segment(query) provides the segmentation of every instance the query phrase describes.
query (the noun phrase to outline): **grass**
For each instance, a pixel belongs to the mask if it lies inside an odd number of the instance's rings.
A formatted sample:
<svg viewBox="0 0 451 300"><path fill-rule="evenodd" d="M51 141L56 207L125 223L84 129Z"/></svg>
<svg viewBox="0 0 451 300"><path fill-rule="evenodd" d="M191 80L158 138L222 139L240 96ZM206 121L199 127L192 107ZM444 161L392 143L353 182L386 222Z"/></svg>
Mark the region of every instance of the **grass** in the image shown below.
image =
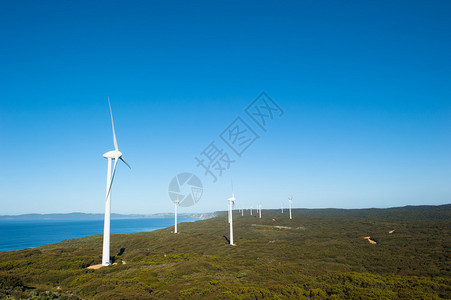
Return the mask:
<svg viewBox="0 0 451 300"><path fill-rule="evenodd" d="M227 244L228 226L226 213L221 213L215 218L196 222L179 224L179 234L173 234L171 227L147 233L111 235L111 253L117 265L89 271L87 266L101 263L102 236L98 235L66 241L33 249L0 253L0 297L47 299L67 299L90 298L102 299L167 298L190 299L202 298L209 299L374 299L451 299L451 205L360 210L293 210L293 220L278 210L263 210L262 219L246 214L243 218L237 211L234 216L235 248ZM374 246L362 237L371 236L378 244ZM393 234L387 234L391 229L397 229Z"/></svg>

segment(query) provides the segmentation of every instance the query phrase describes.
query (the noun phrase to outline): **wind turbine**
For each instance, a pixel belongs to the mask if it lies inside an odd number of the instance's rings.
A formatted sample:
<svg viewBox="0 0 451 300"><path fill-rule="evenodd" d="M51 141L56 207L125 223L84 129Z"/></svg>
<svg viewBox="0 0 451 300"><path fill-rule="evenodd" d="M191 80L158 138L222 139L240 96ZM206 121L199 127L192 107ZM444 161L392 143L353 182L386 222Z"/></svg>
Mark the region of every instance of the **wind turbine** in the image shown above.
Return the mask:
<svg viewBox="0 0 451 300"><path fill-rule="evenodd" d="M104 227L103 246L102 261L102 265L107 266L111 264L110 257L110 225L111 203L111 190L114 177L118 160L121 160L131 169L129 165L124 159L121 152L118 149L114 126L112 111L109 96L108 101L109 106L112 125L114 147L115 149L104 154L102 156L108 159L107 179L106 194L105 208ZM112 160L114 160L114 165L112 170Z"/></svg>
<svg viewBox="0 0 451 300"><path fill-rule="evenodd" d="M281 202L281 213L283 214L284 213L284 209L283 202Z"/></svg>
<svg viewBox="0 0 451 300"><path fill-rule="evenodd" d="M261 218L261 205L262 207L261 202L258 206L259 212L259 218Z"/></svg>
<svg viewBox="0 0 451 300"><path fill-rule="evenodd" d="M232 206L235 202L235 199L233 191L232 193L232 197L230 198L228 198L229 204L228 203L229 207L228 219L230 227L230 245L235 246L234 242L233 241L233 219L232 210Z"/></svg>
<svg viewBox="0 0 451 300"><path fill-rule="evenodd" d="M179 202L178 195L177 198L174 202L175 206L175 228L174 233L177 233L177 209Z"/></svg>
<svg viewBox="0 0 451 300"><path fill-rule="evenodd" d="M289 202L289 211L290 219L292 219L292 214L291 209L292 201L293 197L290 197L288 198Z"/></svg>

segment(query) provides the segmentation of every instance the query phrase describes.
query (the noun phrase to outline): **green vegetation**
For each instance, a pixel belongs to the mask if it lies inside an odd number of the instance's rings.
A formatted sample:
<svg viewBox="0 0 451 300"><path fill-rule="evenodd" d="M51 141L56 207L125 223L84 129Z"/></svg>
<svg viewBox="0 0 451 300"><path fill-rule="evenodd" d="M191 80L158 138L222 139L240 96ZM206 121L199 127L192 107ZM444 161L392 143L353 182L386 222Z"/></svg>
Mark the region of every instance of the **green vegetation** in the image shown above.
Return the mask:
<svg viewBox="0 0 451 300"><path fill-rule="evenodd" d="M147 233L112 235L112 252L116 265L96 270L86 269L89 265L100 264L102 237L98 235L20 251L0 252L0 298L11 299L27 298L34 299L74 299L85 298L108 299L161 298L196 299L388 299L451 299L451 205L430 207L411 207L387 209L347 210L294 210L294 220L276 210L263 211L261 220L254 216L235 214L234 220L236 248L227 244L228 228L226 213L221 213L216 218L179 225L180 234L173 234L169 228ZM362 237L369 236L378 243L374 246Z"/></svg>

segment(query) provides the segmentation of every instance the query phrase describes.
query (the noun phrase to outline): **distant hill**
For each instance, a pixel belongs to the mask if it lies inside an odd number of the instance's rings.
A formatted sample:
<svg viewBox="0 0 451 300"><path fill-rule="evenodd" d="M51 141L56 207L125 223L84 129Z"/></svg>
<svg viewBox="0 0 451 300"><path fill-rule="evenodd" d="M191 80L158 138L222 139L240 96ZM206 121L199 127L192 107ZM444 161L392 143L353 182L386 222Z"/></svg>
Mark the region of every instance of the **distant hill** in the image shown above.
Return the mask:
<svg viewBox="0 0 451 300"><path fill-rule="evenodd" d="M244 299L451 299L451 205L431 206L355 210L337 209L293 209L293 220L279 210L263 210L261 219L246 212L243 216L235 210L233 217L235 246L228 245L229 227L227 213L219 212L215 218L179 224L178 234L173 234L173 226L150 232L111 235L111 258L117 265L91 270L86 267L100 264L102 249L102 234L26 250L0 252L0 298L13 299Z"/></svg>
<svg viewBox="0 0 451 300"><path fill-rule="evenodd" d="M57 213L51 214L33 214L11 215L6 215L0 216L0 220L96 220L104 218L104 214L93 214L85 213L76 212L72 213L62 214ZM118 214L112 213L111 216L112 219L122 219L145 218L173 218L175 214L171 213L162 213L146 215L134 214ZM215 213L179 213L178 216L180 218L194 218L205 219L209 218L214 217Z"/></svg>

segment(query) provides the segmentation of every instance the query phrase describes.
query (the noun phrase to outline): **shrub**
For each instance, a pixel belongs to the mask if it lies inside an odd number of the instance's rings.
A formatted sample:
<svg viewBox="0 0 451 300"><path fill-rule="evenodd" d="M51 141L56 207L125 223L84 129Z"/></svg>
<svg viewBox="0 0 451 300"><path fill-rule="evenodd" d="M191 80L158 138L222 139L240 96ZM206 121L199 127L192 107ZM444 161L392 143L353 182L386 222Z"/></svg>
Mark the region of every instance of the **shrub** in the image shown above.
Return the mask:
<svg viewBox="0 0 451 300"><path fill-rule="evenodd" d="M5 289L12 289L18 287L22 287L24 286L22 280L18 277L13 275L7 274L0 274L0 288Z"/></svg>

